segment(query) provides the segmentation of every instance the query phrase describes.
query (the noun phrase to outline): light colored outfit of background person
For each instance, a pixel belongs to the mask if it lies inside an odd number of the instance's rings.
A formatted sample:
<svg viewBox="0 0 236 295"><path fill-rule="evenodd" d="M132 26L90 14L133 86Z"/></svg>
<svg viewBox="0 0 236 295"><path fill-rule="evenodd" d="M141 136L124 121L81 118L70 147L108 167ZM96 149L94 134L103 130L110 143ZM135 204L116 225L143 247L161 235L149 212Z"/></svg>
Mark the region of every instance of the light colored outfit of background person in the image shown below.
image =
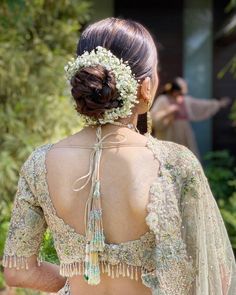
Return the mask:
<svg viewBox="0 0 236 295"><path fill-rule="evenodd" d="M172 141L176 143L181 144L187 147L199 158L199 153L195 137L190 121L200 121L205 120L213 116L218 112L222 105L222 101L214 99L200 99L187 95L183 96L183 99L179 101L176 100L167 95L160 95L156 100L151 110L153 122L154 136L158 138L163 140Z"/></svg>

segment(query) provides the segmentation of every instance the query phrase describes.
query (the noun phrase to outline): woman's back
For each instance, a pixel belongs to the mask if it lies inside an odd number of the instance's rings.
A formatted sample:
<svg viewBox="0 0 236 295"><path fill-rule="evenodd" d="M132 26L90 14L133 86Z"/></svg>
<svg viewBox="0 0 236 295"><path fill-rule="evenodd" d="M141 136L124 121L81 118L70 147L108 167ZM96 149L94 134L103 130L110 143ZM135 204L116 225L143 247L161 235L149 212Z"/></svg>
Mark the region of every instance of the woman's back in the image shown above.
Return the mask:
<svg viewBox="0 0 236 295"><path fill-rule="evenodd" d="M101 172L100 176L101 184L103 223L106 244L119 244L125 242L136 240L145 235L149 230L145 220L147 213L146 207L149 200L149 193L150 185L156 180L159 162L154 160L153 154L146 146L147 138L128 129L115 126L107 126L102 128L102 136L112 133L106 140L104 144L107 148L103 148L100 166ZM84 130L69 137L53 145L46 156L47 180L49 190L49 194L58 215L64 222L72 227L80 234L85 235L85 226L84 222L85 214L85 208L89 193L90 185L85 186L83 190L76 192L72 190L74 181L88 172L90 157L95 140L95 128L85 128ZM97 294L118 294L122 291L128 294L150 294L150 291L141 283L140 276L138 281L130 279L126 277L119 278L119 283L105 274L101 279L101 283ZM74 276L70 281L72 294L78 294L75 292L80 292L88 294L94 290L86 284L81 276ZM124 141L124 135L126 140L124 142L111 145L110 141ZM77 185L81 186L87 180L82 180Z"/></svg>
<svg viewBox="0 0 236 295"><path fill-rule="evenodd" d="M132 131L126 128L119 128L112 126L102 128L103 135L114 132L106 141L120 140L122 138L117 134L125 135L126 139L125 143L119 143L124 146L119 148L119 144L109 148L103 149L100 167L103 219L106 241L109 243L118 243L137 239L148 230L145 220L146 214L146 206L148 202L150 185L155 180L158 170L158 161L154 161L153 153L146 146L147 138ZM78 233L85 234L84 219L85 209L85 205L89 195L90 183L82 190L78 192L73 191L73 182L78 178L87 174L89 167L89 159L95 140L95 129L86 128L86 129L53 145L46 157L47 179L50 196L58 214L64 221L72 226ZM82 180L78 185L80 186L84 184L86 180Z"/></svg>

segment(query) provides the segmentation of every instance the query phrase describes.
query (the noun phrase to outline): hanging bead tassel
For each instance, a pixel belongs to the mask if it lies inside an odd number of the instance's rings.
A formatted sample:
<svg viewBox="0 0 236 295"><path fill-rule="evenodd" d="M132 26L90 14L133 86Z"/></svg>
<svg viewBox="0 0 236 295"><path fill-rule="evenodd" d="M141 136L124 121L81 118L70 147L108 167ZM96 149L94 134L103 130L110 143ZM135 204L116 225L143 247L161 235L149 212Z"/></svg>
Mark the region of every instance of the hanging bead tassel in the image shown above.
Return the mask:
<svg viewBox="0 0 236 295"><path fill-rule="evenodd" d="M119 278L119 265L116 265L116 278Z"/></svg>
<svg viewBox="0 0 236 295"><path fill-rule="evenodd" d="M96 285L100 283L100 277L99 256L99 252L104 252L105 243L105 239L103 231L102 216L101 202L100 185L100 181L97 179L92 187L92 195L89 199L87 205L87 217L88 219L86 223L87 224L86 233L87 241L86 246L85 269L84 273L84 277L88 283L92 285ZM99 169L95 164L95 170ZM100 160L100 155L98 155L98 160Z"/></svg>
<svg viewBox="0 0 236 295"><path fill-rule="evenodd" d="M104 252L105 243L105 239L103 229L102 217L101 200L100 184L99 175L99 169L101 157L102 149L101 126L96 131L97 141L95 145L91 157L89 177L91 176L92 183L90 192L89 197L86 204L85 225L86 237L86 245L84 271L84 277L87 282L92 285L96 285L100 283L100 275L99 256L99 252ZM83 189L84 185L76 190L78 191ZM80 180L84 178L84 177L77 179ZM85 186L88 182L86 180Z"/></svg>
<svg viewBox="0 0 236 295"><path fill-rule="evenodd" d="M138 269L136 265L135 272L135 280L138 281Z"/></svg>
<svg viewBox="0 0 236 295"><path fill-rule="evenodd" d="M99 284L100 280L100 276L99 253L103 253L105 246L105 240L103 228L102 217L101 198L100 185L100 181L99 172L101 156L104 142L110 136L114 134L112 133L107 134L102 138L102 133L101 126L98 126L96 133L96 142L91 153L90 157L90 161L89 172L85 175L75 180L73 187L76 183L80 183L84 179L85 183L76 188L73 188L74 191L78 192L84 189L88 184L91 180L91 188L88 199L86 203L85 218L86 246L85 252L84 267L83 269L84 277L88 284L95 285ZM108 272L108 275L114 277L114 269L110 267L110 265L105 264L105 271ZM126 138L124 136L123 140L116 142L119 143L123 142ZM104 266L101 270L103 272L104 270ZM119 273L117 269L117 274L119 277Z"/></svg>

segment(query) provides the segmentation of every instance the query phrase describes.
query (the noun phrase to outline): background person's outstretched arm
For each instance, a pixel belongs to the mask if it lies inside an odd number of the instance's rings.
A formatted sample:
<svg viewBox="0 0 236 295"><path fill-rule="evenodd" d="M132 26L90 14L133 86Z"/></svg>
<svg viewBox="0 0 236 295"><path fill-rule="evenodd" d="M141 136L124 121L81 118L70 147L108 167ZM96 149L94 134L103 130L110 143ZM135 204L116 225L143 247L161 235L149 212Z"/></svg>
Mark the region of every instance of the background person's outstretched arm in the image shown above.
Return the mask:
<svg viewBox="0 0 236 295"><path fill-rule="evenodd" d="M193 121L198 121L205 120L211 117L217 113L221 108L227 107L230 103L230 99L226 97L221 98L220 100L212 99L205 99L195 98L191 96L185 96L185 101L188 114L190 120Z"/></svg>

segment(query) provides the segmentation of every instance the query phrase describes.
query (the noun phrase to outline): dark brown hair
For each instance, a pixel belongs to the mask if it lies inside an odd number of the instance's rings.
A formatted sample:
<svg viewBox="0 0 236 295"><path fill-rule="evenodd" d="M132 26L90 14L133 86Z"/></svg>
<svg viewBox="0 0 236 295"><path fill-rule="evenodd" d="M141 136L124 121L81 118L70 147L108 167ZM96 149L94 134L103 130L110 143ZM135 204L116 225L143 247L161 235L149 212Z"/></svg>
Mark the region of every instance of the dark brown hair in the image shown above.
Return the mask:
<svg viewBox="0 0 236 295"><path fill-rule="evenodd" d="M132 71L138 81L148 77L152 77L157 58L157 54L155 45L153 39L148 31L140 24L134 21L115 18L107 18L91 25L83 31L77 47L77 56L81 55L86 51L90 52L98 46L104 47L112 52L116 56L124 61L128 61ZM119 95L116 89L116 84L113 73L100 66L92 66L84 68L77 72L71 80L71 84L72 88L71 92L76 102L76 110L85 115L92 116L96 118L101 117L105 110L120 106L123 102L117 99Z"/></svg>
<svg viewBox="0 0 236 295"><path fill-rule="evenodd" d="M163 92L162 90L161 94L171 94L176 91L180 91L180 92L182 91L182 87L181 86L178 82L177 79L174 79L174 80L170 82L165 84L164 87Z"/></svg>

